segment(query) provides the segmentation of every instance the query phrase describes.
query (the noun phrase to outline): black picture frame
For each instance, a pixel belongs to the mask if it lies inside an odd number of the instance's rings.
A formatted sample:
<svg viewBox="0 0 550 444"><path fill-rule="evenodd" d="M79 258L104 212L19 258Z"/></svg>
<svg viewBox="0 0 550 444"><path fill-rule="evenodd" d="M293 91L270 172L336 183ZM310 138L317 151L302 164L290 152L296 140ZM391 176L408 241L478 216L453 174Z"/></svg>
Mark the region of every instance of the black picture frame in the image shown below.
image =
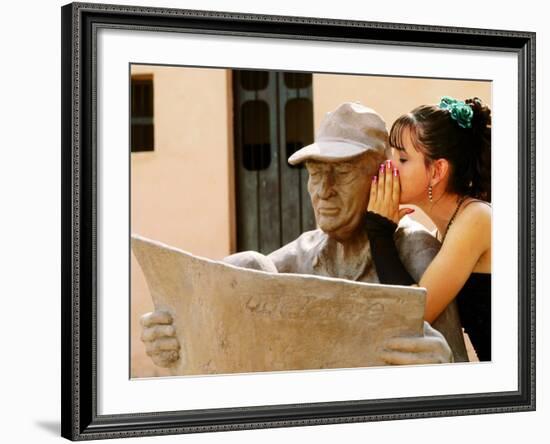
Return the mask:
<svg viewBox="0 0 550 444"><path fill-rule="evenodd" d="M62 6L62 78L62 193L62 436L71 440L83 440L260 428L280 427L524 411L535 410L535 33L512 31L294 17L78 3ZM108 415L97 415L96 334L97 248L96 237L97 195L96 130L96 32L99 27L200 33L363 43L511 52L518 57L519 109L518 172L519 176L518 239L519 244L518 291L518 390L507 392L338 402Z"/></svg>

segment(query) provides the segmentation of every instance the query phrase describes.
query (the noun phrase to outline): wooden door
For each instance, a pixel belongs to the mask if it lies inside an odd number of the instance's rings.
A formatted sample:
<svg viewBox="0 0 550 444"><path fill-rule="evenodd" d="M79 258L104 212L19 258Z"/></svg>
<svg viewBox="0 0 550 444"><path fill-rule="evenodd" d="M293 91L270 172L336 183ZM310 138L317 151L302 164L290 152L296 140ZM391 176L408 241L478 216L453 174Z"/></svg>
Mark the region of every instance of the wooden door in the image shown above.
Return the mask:
<svg viewBox="0 0 550 444"><path fill-rule="evenodd" d="M307 172L303 166L290 166L287 161L288 157L297 150L313 142L312 74L289 72L233 70L234 103L237 233L237 251L254 250L267 254L298 237L303 232L315 228L315 220L307 188Z"/></svg>

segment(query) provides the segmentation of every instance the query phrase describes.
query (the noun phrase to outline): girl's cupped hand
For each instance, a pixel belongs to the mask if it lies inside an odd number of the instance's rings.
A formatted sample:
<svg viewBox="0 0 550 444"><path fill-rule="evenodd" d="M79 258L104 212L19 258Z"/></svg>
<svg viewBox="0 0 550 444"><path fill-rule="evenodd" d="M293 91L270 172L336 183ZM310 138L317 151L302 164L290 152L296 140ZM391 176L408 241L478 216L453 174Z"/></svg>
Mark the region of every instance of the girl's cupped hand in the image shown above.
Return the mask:
<svg viewBox="0 0 550 444"><path fill-rule="evenodd" d="M392 221L397 224L404 215L412 213L414 210L407 208L400 209L399 206L401 189L400 186L399 171L390 159L380 165L378 175L374 175L372 181L368 206L367 210L378 214Z"/></svg>

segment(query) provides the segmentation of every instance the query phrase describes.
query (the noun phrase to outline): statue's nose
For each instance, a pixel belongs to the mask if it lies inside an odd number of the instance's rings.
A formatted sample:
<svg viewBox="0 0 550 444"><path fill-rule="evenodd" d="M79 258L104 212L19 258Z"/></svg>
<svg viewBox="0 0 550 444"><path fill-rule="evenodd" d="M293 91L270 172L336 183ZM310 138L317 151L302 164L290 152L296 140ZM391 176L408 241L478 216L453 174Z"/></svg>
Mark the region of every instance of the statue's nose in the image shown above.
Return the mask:
<svg viewBox="0 0 550 444"><path fill-rule="evenodd" d="M332 173L323 175L318 191L319 198L325 199L331 197L334 193L334 177Z"/></svg>

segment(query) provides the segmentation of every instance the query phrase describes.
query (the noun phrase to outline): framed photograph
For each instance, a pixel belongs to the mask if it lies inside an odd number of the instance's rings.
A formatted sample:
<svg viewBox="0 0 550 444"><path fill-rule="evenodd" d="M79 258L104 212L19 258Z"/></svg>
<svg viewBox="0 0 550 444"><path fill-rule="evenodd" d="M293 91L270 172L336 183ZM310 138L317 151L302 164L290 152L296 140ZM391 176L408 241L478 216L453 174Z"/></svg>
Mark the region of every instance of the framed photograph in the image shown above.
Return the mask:
<svg viewBox="0 0 550 444"><path fill-rule="evenodd" d="M535 33L526 32L123 6L73 3L62 7L62 436L72 440L96 439L523 411L535 409ZM453 296L432 316L432 283L423 285L435 255L447 254L439 245L465 246L470 238L460 231L468 207L489 215L489 224L475 223L475 232L484 232L488 247L472 264ZM379 215L385 216L381 180L398 190L390 246L381 236ZM462 295L475 274L476 304L467 306ZM455 259L457 277L468 261L467 253ZM431 144L428 130L451 127ZM439 213L451 188L459 198ZM415 161L432 176L411 176ZM393 249L391 277L382 268ZM439 148L463 149L454 157ZM440 177L459 177L451 185ZM397 262L405 274L395 273Z"/></svg>

